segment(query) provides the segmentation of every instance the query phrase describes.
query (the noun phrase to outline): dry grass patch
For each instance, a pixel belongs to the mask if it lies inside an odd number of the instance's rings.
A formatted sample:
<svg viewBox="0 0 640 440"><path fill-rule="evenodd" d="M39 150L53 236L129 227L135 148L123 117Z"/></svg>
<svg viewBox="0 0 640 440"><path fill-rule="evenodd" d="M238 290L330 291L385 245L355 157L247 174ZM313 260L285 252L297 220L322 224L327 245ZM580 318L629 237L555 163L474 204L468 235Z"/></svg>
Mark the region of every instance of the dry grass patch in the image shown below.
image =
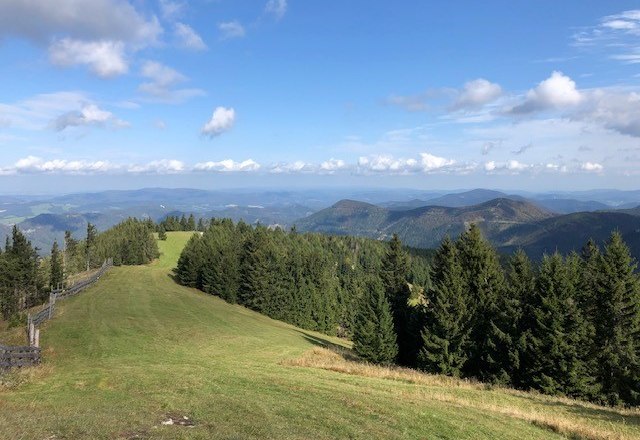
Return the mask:
<svg viewBox="0 0 640 440"><path fill-rule="evenodd" d="M585 422L585 418L558 411L536 409L533 405L524 406L513 405L513 399L500 399L499 394L506 394L515 397L533 399L541 404L548 403L571 406L579 409L604 411L618 415L622 418L640 420L640 409L608 408L567 398L559 398L504 388L489 387L478 382L440 375L427 374L411 369L393 366L381 366L359 361L349 351L342 349L330 349L317 347L305 352L300 358L283 361L282 365L301 367L317 368L356 376L399 381L429 387L417 390L417 404L425 400L437 401L465 408L486 411L524 421L557 433L572 439L597 440L629 440L639 438L612 424L606 427L598 427ZM455 389L469 390L473 393L455 393ZM416 398L416 393L407 393L406 399Z"/></svg>

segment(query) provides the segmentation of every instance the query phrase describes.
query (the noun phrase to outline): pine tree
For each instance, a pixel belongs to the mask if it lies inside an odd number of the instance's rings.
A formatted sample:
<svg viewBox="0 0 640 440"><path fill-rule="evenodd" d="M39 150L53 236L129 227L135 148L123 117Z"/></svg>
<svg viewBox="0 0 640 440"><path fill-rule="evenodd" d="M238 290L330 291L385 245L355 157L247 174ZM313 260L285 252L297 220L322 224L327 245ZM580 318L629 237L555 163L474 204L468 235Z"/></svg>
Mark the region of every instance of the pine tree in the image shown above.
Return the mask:
<svg viewBox="0 0 640 440"><path fill-rule="evenodd" d="M93 224L89 223L87 225L87 231L85 243L86 270L88 271L91 267L96 238L97 238L97 229Z"/></svg>
<svg viewBox="0 0 640 440"><path fill-rule="evenodd" d="M433 288L427 294L428 301L425 320L426 324L422 334L424 344L420 352L418 361L420 368L432 373L460 376L463 366L467 359L467 345L469 341L470 326L461 268L456 247L449 237L444 238L434 258L432 278Z"/></svg>
<svg viewBox="0 0 640 440"><path fill-rule="evenodd" d="M471 342L468 355L469 359L465 366L466 375L478 378L484 381L495 383L508 383L510 379L507 372L509 347L510 343L499 318L499 299L506 294L504 275L496 252L483 237L478 227L474 224L464 233L459 238L457 243L471 318Z"/></svg>
<svg viewBox="0 0 640 440"><path fill-rule="evenodd" d="M187 222L187 230L190 231L195 231L196 229L196 223L195 218L193 214L190 214L188 219Z"/></svg>
<svg viewBox="0 0 640 440"><path fill-rule="evenodd" d="M158 239L163 241L167 240L167 235L164 226L160 225L158 229Z"/></svg>
<svg viewBox="0 0 640 440"><path fill-rule="evenodd" d="M532 299L535 293L535 274L530 260L524 251L520 249L511 257L507 274L507 293L501 310L502 320L505 324L505 330L510 335L512 343L508 355L510 365L506 368L515 386L519 387L523 386L523 366L526 361L527 348L531 342L531 332L533 316L533 308Z"/></svg>
<svg viewBox="0 0 640 440"><path fill-rule="evenodd" d="M608 403L615 404L622 402L634 405L640 404L640 282L636 272L637 264L632 259L628 248L619 232L614 232L607 243L601 261L600 277L595 302L597 311L594 322L596 335L594 339L596 345L597 361L597 378L602 388L601 393Z"/></svg>
<svg viewBox="0 0 640 440"><path fill-rule="evenodd" d="M61 285L64 279L64 273L62 261L62 257L60 253L57 241L54 241L51 251L50 260L50 274L49 283L51 288L56 289Z"/></svg>
<svg viewBox="0 0 640 440"><path fill-rule="evenodd" d="M359 310L356 317L353 340L353 346L356 353L365 360L379 364L390 364L395 360L398 350L391 312L382 284L375 279L370 281L366 292L360 303Z"/></svg>
<svg viewBox="0 0 640 440"><path fill-rule="evenodd" d="M390 305L393 317L394 327L398 344L398 363L414 367L421 344L419 336L420 328L416 328L416 318L408 302L411 292L407 280L409 269L409 258L396 234L394 234L382 262L381 276L387 299Z"/></svg>
<svg viewBox="0 0 640 440"><path fill-rule="evenodd" d="M589 396L593 391L593 379L589 375L584 357L588 334L588 328L579 306L569 266L557 252L551 256L544 256L536 284L536 291L532 303L534 308L531 332L531 343L526 354L527 362L524 366L524 376L528 377L528 386L538 389L548 394L564 394L576 397Z"/></svg>
<svg viewBox="0 0 640 440"><path fill-rule="evenodd" d="M186 217L183 213L179 221L180 229L182 231L188 231L188 222Z"/></svg>
<svg viewBox="0 0 640 440"><path fill-rule="evenodd" d="M199 218L197 225L197 229L196 230L200 232L204 232L206 229L206 227L203 218Z"/></svg>

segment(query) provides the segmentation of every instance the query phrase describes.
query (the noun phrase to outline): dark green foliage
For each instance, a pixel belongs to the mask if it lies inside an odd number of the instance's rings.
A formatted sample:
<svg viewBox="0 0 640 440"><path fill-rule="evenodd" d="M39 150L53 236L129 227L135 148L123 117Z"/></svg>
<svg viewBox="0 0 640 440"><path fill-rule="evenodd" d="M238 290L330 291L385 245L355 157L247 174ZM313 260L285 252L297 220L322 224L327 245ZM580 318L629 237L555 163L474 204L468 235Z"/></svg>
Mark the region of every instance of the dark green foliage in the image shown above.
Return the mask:
<svg viewBox="0 0 640 440"><path fill-rule="evenodd" d="M445 374L455 376L460 376L467 357L470 330L467 300L461 266L455 244L446 236L433 260L433 287L428 291L427 298L425 325L422 335L423 345L419 357L419 366L426 371L433 373Z"/></svg>
<svg viewBox="0 0 640 440"><path fill-rule="evenodd" d="M49 284L52 289L56 289L62 286L64 279L64 274L62 258L58 245L57 241L54 241L51 252L50 259L50 271Z"/></svg>
<svg viewBox="0 0 640 440"><path fill-rule="evenodd" d="M87 225L87 232L85 242L85 248L86 270L87 270L96 265L95 244L96 239L97 235L97 229L93 224L89 223Z"/></svg>
<svg viewBox="0 0 640 440"><path fill-rule="evenodd" d="M640 286L638 276L635 272L637 265L630 256L629 249L624 243L620 234L616 232L611 237L600 260L599 276L595 281L596 286L595 305L597 312L594 317L595 334L596 372L597 378L602 388L600 392L603 398L612 405L622 402L640 404Z"/></svg>
<svg viewBox="0 0 640 440"><path fill-rule="evenodd" d="M420 348L419 329L416 324L417 318L414 312L414 308L410 307L408 303L411 292L408 284L409 266L409 257L397 235L394 234L382 262L381 277L388 302L391 308L395 332L398 340L398 363L405 365L415 365L418 352Z"/></svg>
<svg viewBox="0 0 640 440"><path fill-rule="evenodd" d="M368 361L379 364L388 364L393 362L396 358L398 351L391 310L383 286L375 277L367 286L365 294L361 299L355 323L353 339L353 346L356 353L362 358Z"/></svg>
<svg viewBox="0 0 640 440"><path fill-rule="evenodd" d="M91 259L92 263L91 267L98 267L105 260L112 257L114 265L129 265L146 264L159 256L159 253L156 241L153 235L153 227L145 221L138 220L134 218L130 218L106 231L97 235L94 240L92 255Z"/></svg>
<svg viewBox="0 0 640 440"><path fill-rule="evenodd" d="M505 357L509 353L511 341L502 327L504 323L500 318L500 299L506 295L504 279L504 273L500 265L497 253L483 237L478 227L472 224L469 229L459 237L457 244L464 283L464 288L468 296L468 303L471 327L471 343L468 355L469 359L465 366L465 373L469 376L495 383L508 383L510 379L505 367L508 361Z"/></svg>
<svg viewBox="0 0 640 440"><path fill-rule="evenodd" d="M158 229L158 239L164 241L167 239L167 235L165 230L163 226L160 226Z"/></svg>

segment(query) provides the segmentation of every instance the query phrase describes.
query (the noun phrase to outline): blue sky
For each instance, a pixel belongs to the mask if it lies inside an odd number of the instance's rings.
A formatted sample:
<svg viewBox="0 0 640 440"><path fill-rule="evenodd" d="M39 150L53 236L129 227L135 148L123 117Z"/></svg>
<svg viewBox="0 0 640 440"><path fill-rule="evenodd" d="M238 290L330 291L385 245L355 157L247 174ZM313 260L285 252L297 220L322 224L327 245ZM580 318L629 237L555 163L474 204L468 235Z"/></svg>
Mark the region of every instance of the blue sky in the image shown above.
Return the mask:
<svg viewBox="0 0 640 440"><path fill-rule="evenodd" d="M6 0L0 3L0 193L80 191L86 189L161 186L203 187L384 186L443 189L481 187L535 190L639 187L640 161L640 2L567 1L319 2L296 0L199 0L59 0L55 2Z"/></svg>

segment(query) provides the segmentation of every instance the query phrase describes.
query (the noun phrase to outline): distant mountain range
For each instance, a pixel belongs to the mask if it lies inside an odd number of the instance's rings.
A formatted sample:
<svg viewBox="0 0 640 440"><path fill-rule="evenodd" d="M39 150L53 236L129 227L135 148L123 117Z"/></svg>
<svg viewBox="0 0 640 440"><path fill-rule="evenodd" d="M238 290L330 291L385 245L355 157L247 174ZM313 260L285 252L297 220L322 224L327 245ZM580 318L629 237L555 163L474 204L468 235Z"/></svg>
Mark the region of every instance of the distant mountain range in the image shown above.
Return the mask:
<svg viewBox="0 0 640 440"><path fill-rule="evenodd" d="M297 228L301 231L356 235L379 239L387 239L396 232L403 242L413 247L432 248L437 247L445 235L456 237L472 223L477 224L492 243L506 252L521 247L534 258L557 250L564 253L580 249L589 238L602 242L615 230L620 230L636 257L640 257L640 215L632 215L640 209L623 212L586 212L557 215L533 202L508 198L497 198L477 205L461 207L431 206L401 210L387 208L350 200L343 200L330 207L296 222Z"/></svg>
<svg viewBox="0 0 640 440"><path fill-rule="evenodd" d="M635 217L640 217L640 191L599 190L582 192L535 193L507 192L485 189L453 192L395 189L250 190L215 190L150 188L130 191L108 191L57 196L0 196L0 240L9 233L15 223L43 253L48 252L54 240L62 241L65 230L70 230L76 238L84 238L87 221L95 224L99 230L104 230L130 216L160 220L169 215L193 214L198 218L224 217L248 222L289 227L296 224L299 229L329 233L360 235L385 240L396 232L410 245L429 248L436 247L445 234L456 235L471 223L478 223L488 238L506 250L521 246L536 254L557 248L564 250L582 246L583 237L603 238L615 227L624 232L631 243L634 239Z"/></svg>

